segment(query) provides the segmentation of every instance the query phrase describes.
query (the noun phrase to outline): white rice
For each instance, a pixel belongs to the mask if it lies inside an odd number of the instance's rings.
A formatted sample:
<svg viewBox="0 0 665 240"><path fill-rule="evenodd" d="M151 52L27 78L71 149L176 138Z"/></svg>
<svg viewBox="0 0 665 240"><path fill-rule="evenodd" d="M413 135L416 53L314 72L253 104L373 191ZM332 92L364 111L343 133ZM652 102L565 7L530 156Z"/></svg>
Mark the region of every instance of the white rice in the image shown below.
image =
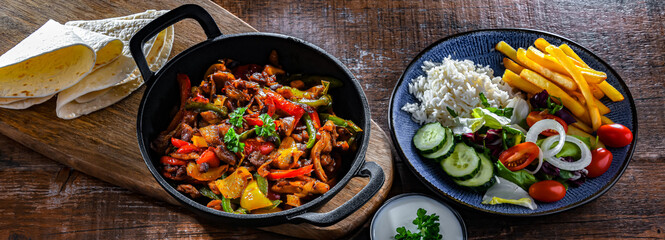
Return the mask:
<svg viewBox="0 0 665 240"><path fill-rule="evenodd" d="M448 107L456 112L461 117L471 117L471 110L482 105L478 94L483 92L492 107L503 107L507 105L508 101L514 94L512 88L499 77L494 77L492 69L488 66L475 65L473 61L468 60L456 61L449 56L440 63L425 61L422 67L427 76L420 76L414 79L409 84L409 92L417 98L420 103L407 103L401 109L412 114L412 119L420 124L438 121L445 126L453 125L453 118L445 108Z"/></svg>

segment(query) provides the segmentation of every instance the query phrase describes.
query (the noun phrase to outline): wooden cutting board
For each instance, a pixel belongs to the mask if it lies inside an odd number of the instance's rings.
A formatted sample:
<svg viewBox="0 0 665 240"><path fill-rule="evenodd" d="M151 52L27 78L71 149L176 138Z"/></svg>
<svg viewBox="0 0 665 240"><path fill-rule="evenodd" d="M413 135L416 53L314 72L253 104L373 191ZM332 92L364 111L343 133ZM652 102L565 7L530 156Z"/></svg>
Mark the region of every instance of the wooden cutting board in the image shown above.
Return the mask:
<svg viewBox="0 0 665 240"><path fill-rule="evenodd" d="M138 149L136 134L136 115L144 86L125 99L103 110L72 120L63 120L56 117L55 110L55 98L44 103L25 110L0 109L0 132L28 147L50 158L80 171L108 182L174 204L179 204L159 186L146 167ZM31 2L11 1L0 9L0 40L4 43L0 48L0 52L4 53L50 19L63 23L70 20L98 19L126 15L151 9L171 9L191 2L172 0L156 4L149 1L107 3L95 1L70 2L65 1L42 4ZM365 160L377 162L383 169L386 177L381 190L367 203L352 215L332 226L326 227L318 227L307 224L267 227L261 229L287 235L305 238L339 238L366 222L385 199L392 184L393 175L392 154L390 140L373 120L370 143ZM209 1L195 2L205 8L213 17L224 34L251 32L256 30L224 9ZM175 25L176 33L172 56L205 39L204 33L193 20L186 20ZM354 178L332 200L316 211L321 212L329 211L344 203L362 189L368 183L366 178Z"/></svg>

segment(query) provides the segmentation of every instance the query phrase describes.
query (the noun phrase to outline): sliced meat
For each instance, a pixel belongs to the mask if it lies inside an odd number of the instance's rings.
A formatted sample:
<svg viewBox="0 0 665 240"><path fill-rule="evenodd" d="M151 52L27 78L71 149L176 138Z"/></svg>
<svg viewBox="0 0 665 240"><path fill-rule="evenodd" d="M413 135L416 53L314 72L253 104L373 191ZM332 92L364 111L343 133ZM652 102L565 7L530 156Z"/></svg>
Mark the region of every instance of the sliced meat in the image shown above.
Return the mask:
<svg viewBox="0 0 665 240"><path fill-rule="evenodd" d="M222 119L221 118L218 114L213 111L204 111L206 112L201 112L200 114L203 120L210 124L216 124L220 123Z"/></svg>
<svg viewBox="0 0 665 240"><path fill-rule="evenodd" d="M181 184L177 186L176 190L190 195L193 198L197 198L202 196L198 190L193 186L190 184Z"/></svg>
<svg viewBox="0 0 665 240"><path fill-rule="evenodd" d="M181 123L178 127L177 129L179 133L178 135L182 141L190 141L195 132L195 130L189 125L185 123Z"/></svg>
<svg viewBox="0 0 665 240"><path fill-rule="evenodd" d="M248 159L251 164L257 167L259 167L262 165L267 161L267 157L264 155L263 155L258 151L253 151L255 152L251 152L248 156Z"/></svg>
<svg viewBox="0 0 665 240"><path fill-rule="evenodd" d="M229 151L223 143L220 144L222 145L217 146L214 150L214 151L216 155L220 160L229 164L234 165L238 162L238 157L233 153Z"/></svg>
<svg viewBox="0 0 665 240"><path fill-rule="evenodd" d="M199 158L200 155L198 153L194 152L184 154L182 153L173 152L168 155L171 156L171 157L183 160L193 160Z"/></svg>
<svg viewBox="0 0 665 240"><path fill-rule="evenodd" d="M218 145L222 143L220 139L218 125L211 125L201 128L199 128L199 131L207 143L214 145Z"/></svg>
<svg viewBox="0 0 665 240"><path fill-rule="evenodd" d="M180 181L187 179L188 177L186 173L186 168L184 165L180 166L165 165L162 172L163 176L169 179Z"/></svg>

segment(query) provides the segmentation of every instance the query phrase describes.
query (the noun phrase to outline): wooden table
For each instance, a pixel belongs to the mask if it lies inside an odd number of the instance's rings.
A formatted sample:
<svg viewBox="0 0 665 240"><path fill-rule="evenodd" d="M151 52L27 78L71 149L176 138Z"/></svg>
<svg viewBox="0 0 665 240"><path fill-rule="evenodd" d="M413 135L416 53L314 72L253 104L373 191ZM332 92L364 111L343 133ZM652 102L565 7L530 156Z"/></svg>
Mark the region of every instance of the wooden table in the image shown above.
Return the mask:
<svg viewBox="0 0 665 240"><path fill-rule="evenodd" d="M587 47L608 62L626 81L634 97L638 109L639 133L638 144L631 163L619 182L602 197L581 207L563 213L537 218L509 218L489 215L462 208L457 208L464 218L471 239L530 238L636 238L665 239L665 123L665 3L654 1L632 1L628 3L612 1L513 1L408 1L386 0L312 2L306 1L266 1L232 0L215 2L261 31L281 33L294 36L316 44L341 60L359 79L369 99L375 121L388 132L386 115L391 91L405 66L422 49L431 43L450 34L483 28L518 27L546 30L565 36ZM0 238L20 239L29 238L121 238L125 239L166 238L201 238L288 239L282 236L254 229L219 225L200 218L185 210L101 181L75 171L33 151L0 134L0 228ZM397 158L396 166L398 173L391 194L406 192L429 192ZM349 231L349 237L367 239L367 224L361 228ZM0 29L27 36L33 29ZM12 17L0 15L0 22Z"/></svg>

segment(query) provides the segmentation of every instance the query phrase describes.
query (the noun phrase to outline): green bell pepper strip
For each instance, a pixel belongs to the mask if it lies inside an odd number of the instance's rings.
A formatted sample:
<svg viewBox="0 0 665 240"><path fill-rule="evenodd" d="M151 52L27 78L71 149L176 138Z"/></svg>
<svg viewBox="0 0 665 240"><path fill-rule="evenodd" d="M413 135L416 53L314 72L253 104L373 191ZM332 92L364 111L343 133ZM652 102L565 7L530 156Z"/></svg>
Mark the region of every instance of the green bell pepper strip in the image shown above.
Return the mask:
<svg viewBox="0 0 665 240"><path fill-rule="evenodd" d="M204 186L199 189L199 192L204 196L205 196L214 200L221 200L222 202L222 208L225 212L234 213L234 211L231 206L231 203L229 199L224 197L225 196L220 196L212 192L209 188Z"/></svg>
<svg viewBox="0 0 665 240"><path fill-rule="evenodd" d="M322 113L320 113L321 119L323 124L324 123L328 120L332 121L335 125L339 127L343 127L349 129L352 133L362 132L363 130L350 120L346 120L333 115Z"/></svg>
<svg viewBox="0 0 665 240"><path fill-rule="evenodd" d="M331 107L332 105L332 99L330 95L327 94L322 96L318 99L309 99L303 98L296 101L298 103L307 105L315 108L326 109Z"/></svg>
<svg viewBox="0 0 665 240"><path fill-rule="evenodd" d="M255 128L251 128L251 129L245 131L239 135L239 141L242 142L243 142L253 135L255 134Z"/></svg>
<svg viewBox="0 0 665 240"><path fill-rule="evenodd" d="M301 80L307 86L313 86L318 85L322 83L322 81L327 81L330 83L330 87L334 88L338 88L343 86L344 85L342 81L336 78L332 77L325 76L309 75L297 74L293 74L284 80L286 81L284 82L289 82L297 80Z"/></svg>
<svg viewBox="0 0 665 240"><path fill-rule="evenodd" d="M220 107L215 105L211 103L191 102L187 102L185 106L186 109L193 109L201 111L209 111L207 110L213 111L217 113L221 116L223 117L227 116L228 112L227 108L224 106Z"/></svg>
<svg viewBox="0 0 665 240"><path fill-rule="evenodd" d="M309 138L307 142L306 147L307 149L311 149L314 145L316 141L316 130L313 122L309 115L304 115L307 131Z"/></svg>
<svg viewBox="0 0 665 240"><path fill-rule="evenodd" d="M267 195L268 191L268 183L266 179L258 174L259 173L255 173L254 176L254 177L256 180L260 191L265 195Z"/></svg>

